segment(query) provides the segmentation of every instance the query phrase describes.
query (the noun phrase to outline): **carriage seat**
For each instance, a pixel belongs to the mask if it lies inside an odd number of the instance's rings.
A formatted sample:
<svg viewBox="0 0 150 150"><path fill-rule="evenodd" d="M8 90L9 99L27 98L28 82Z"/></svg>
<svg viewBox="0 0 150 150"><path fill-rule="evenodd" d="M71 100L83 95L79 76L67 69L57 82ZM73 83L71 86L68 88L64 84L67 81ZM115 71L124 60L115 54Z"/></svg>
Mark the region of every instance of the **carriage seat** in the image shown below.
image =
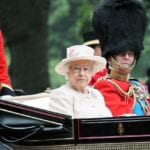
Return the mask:
<svg viewBox="0 0 150 150"><path fill-rule="evenodd" d="M40 93L27 95L13 96L9 96L1 97L0 99L11 101L17 103L26 105L35 107L48 110L49 108L49 96L51 92L50 90L46 90L46 91Z"/></svg>

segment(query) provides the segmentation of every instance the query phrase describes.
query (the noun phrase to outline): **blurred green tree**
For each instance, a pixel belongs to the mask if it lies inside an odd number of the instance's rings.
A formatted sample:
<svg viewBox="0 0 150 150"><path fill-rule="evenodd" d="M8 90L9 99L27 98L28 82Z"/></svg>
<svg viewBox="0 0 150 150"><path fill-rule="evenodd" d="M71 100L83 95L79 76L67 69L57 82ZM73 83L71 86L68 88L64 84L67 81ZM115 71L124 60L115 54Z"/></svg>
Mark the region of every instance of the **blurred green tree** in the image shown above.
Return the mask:
<svg viewBox="0 0 150 150"><path fill-rule="evenodd" d="M68 0L61 1L63 0L54 0L56 1L52 1L50 12L51 12L49 24L50 26L50 41L49 39L50 47L50 58L51 56L50 63L51 69L49 70L52 78L51 79L51 86L55 88L64 83L64 80L58 75L54 72L54 67L58 61L65 57L65 48L74 44L82 44L83 42L82 36L83 32L88 32L86 31L92 30L92 24L91 22L93 11L97 4L102 2L104 0L84 0L80 1ZM148 26L145 38L144 45L145 45L145 49L142 54L140 59L135 68L132 75L141 79L145 82L146 76L145 71L149 65L148 60L150 55L149 54L149 37L150 25L148 22ZM146 0L141 0L144 6L146 7L147 11L148 21L150 17L149 5L150 7L150 1ZM54 60L53 58L58 58Z"/></svg>
<svg viewBox="0 0 150 150"><path fill-rule="evenodd" d="M24 90L28 94L40 92L44 90L49 86L48 62L47 58L48 52L47 40L48 32L48 28L47 26L49 10L50 2L49 0L0 0L0 12L1 28L5 37L7 46L9 47L11 59L11 63L9 69L12 82L14 88L20 88Z"/></svg>
<svg viewBox="0 0 150 150"><path fill-rule="evenodd" d="M0 0L0 15L1 27L6 40L6 44L10 52L11 59L10 68L10 74L14 88L19 88L23 89L28 93L34 93L42 91L49 86L53 88L60 86L64 82L64 78L56 74L54 70L56 63L65 57L66 47L77 44L83 44L82 33L92 29L92 25L91 22L93 11L97 4L104 0L54 0L56 1L48 0ZM134 70L133 76L144 79L145 81L146 77L145 71L149 66L149 61L150 51L149 47L150 35L150 24L148 21L148 27L145 38L145 49L139 61ZM140 0L145 6L147 10L147 15L150 19L150 0Z"/></svg>

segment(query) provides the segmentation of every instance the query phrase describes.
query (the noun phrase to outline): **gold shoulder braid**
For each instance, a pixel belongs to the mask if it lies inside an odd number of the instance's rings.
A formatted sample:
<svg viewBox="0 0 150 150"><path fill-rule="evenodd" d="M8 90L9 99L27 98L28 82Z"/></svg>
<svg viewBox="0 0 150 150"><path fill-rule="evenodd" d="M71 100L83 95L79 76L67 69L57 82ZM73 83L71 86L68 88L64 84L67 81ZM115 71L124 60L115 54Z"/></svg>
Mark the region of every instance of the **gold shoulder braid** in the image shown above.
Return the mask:
<svg viewBox="0 0 150 150"><path fill-rule="evenodd" d="M117 83L107 76L108 77L102 78L100 78L96 81L100 82L101 80L105 80L112 84L115 88L118 93L119 94L124 97L124 100L127 101L128 101L128 97L133 97L133 104L132 109L134 109L136 105L137 101L138 103L141 107L141 108L146 116L150 115L150 104L149 100L150 102L149 98L146 97L142 94L141 93L136 85L132 83L131 84L129 80L129 82L130 86L129 84L129 89L126 93Z"/></svg>
<svg viewBox="0 0 150 150"><path fill-rule="evenodd" d="M129 96L133 97L134 102L132 108L132 110L135 106L135 105L137 101L140 105L142 109L143 110L145 115L150 115L150 105L149 103L146 99L144 100L145 104L142 103L142 98L143 98L145 97L141 97L141 95L139 91L139 90L136 85L132 84L131 83L128 91L129 92L126 92L123 90L122 89L117 83L109 79L107 79L108 82L112 84L120 95L125 97L125 101L127 101L128 97L131 97Z"/></svg>
<svg viewBox="0 0 150 150"><path fill-rule="evenodd" d="M130 84L130 86L128 92L126 92L123 90L122 89L118 84L113 81L109 79L106 80L111 83L116 89L117 91L120 95L125 97L125 101L127 101L128 97L133 96L134 102L132 108L134 108L136 101L136 95L134 90L134 86Z"/></svg>

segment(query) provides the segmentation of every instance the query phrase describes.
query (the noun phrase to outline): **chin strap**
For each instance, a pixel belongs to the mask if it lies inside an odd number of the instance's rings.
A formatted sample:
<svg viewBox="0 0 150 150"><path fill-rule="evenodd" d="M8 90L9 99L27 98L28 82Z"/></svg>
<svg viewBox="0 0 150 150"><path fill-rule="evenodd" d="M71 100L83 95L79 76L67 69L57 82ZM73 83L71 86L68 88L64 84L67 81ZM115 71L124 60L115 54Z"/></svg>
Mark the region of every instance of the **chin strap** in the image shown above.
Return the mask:
<svg viewBox="0 0 150 150"><path fill-rule="evenodd" d="M110 72L109 77L115 79L123 81L128 81L130 77L130 74L135 65L136 61L134 61L132 65L130 67L126 67L122 66L118 63L116 61L112 56L109 61L109 66Z"/></svg>

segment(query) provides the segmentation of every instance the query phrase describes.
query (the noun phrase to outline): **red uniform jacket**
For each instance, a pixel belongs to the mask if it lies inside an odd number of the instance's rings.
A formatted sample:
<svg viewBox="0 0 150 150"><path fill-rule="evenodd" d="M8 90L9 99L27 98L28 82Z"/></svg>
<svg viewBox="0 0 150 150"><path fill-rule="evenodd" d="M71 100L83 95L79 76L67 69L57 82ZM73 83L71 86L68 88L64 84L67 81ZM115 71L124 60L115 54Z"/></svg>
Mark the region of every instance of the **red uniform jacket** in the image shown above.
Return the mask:
<svg viewBox="0 0 150 150"><path fill-rule="evenodd" d="M127 114L132 114L132 109L134 102L133 98L132 97L128 97L126 100L126 97L119 94L119 93L113 84L109 82L106 80L100 80L95 83L94 88L99 90L102 94L104 96L105 102L107 106L110 110L115 118L115 116L121 116ZM112 80L115 82L121 87L123 91L127 92L129 89L129 83L127 82L125 82L117 80Z"/></svg>
<svg viewBox="0 0 150 150"><path fill-rule="evenodd" d="M7 67L7 63L5 55L4 47L4 43L1 31L0 32L0 84L2 85L3 84L7 85L11 87L10 79L9 79Z"/></svg>

